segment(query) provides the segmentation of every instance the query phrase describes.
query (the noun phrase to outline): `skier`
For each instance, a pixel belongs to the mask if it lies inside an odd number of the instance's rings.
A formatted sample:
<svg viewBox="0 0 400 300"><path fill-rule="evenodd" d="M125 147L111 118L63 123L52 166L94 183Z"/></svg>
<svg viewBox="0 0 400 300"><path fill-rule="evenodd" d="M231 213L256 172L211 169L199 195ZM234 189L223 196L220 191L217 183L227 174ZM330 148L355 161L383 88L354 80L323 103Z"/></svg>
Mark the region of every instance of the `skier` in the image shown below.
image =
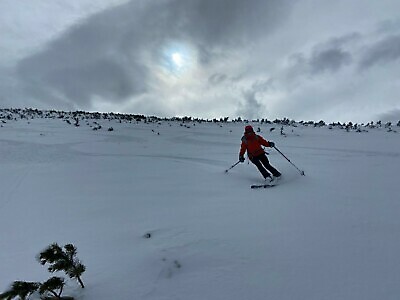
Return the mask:
<svg viewBox="0 0 400 300"><path fill-rule="evenodd" d="M244 155L246 151L250 160L258 169L262 175L266 180L273 181L281 176L280 172L272 166L271 166L262 146L269 147L273 147L275 146L274 142L270 141L266 141L263 137L255 133L252 126L247 125L243 136L241 140L241 145L239 155L239 160L242 164L245 160ZM271 177L271 174L267 171L270 171L274 177Z"/></svg>

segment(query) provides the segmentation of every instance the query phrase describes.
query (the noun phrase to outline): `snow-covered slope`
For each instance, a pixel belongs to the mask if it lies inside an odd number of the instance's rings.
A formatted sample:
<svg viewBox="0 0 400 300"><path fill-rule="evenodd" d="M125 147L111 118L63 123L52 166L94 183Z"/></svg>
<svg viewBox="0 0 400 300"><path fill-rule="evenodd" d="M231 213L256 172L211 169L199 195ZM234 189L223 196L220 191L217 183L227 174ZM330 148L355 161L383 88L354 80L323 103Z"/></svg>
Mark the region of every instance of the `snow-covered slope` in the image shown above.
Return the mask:
<svg viewBox="0 0 400 300"><path fill-rule="evenodd" d="M268 149L270 162L284 174L279 186L269 189L250 190L250 184L263 182L262 177L251 163L239 164L228 172L223 172L236 162L244 123L187 122L158 120L152 122L96 119L80 120L79 128L67 123L65 118L5 119L0 130L0 292L6 290L14 280L43 281L51 276L36 260L36 255L52 242L76 244L79 257L87 268L82 278L87 288L81 289L76 282L69 280L64 294L87 300L118 299L189 299L193 300L272 299L282 300L305 299L355 300L398 299L400 292L400 187L399 183L400 149L399 133L382 128L371 129L366 132L345 131L336 127L284 126L284 136L278 124L254 124L265 138L271 141L307 175L303 176L275 150Z"/></svg>

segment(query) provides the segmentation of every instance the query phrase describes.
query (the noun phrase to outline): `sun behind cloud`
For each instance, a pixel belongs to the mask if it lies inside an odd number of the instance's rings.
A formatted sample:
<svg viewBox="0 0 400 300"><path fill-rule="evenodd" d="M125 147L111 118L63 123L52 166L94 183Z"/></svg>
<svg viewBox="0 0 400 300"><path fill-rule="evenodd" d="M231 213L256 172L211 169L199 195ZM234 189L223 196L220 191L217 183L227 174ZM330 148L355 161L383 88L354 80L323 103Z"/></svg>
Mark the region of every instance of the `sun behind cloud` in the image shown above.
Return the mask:
<svg viewBox="0 0 400 300"><path fill-rule="evenodd" d="M184 42L170 41L172 42L165 43L161 49L159 60L160 64L163 68L170 76L177 77L181 77L188 74L192 70L196 67L197 63L197 55L196 50L189 44Z"/></svg>
<svg viewBox="0 0 400 300"><path fill-rule="evenodd" d="M174 52L171 57L171 58L174 63L178 68L183 67L184 63L184 60L181 54L182 53L176 52Z"/></svg>

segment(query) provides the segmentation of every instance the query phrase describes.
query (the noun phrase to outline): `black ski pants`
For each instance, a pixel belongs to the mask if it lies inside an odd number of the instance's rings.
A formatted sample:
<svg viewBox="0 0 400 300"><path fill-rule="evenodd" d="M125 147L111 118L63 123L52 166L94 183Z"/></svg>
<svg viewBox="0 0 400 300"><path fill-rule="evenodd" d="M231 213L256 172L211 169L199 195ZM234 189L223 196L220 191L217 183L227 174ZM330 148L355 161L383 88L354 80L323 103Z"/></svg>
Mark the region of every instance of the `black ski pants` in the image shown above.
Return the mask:
<svg viewBox="0 0 400 300"><path fill-rule="evenodd" d="M262 154L251 158L252 163L255 164L258 169L264 178L266 178L270 176L270 173L268 172L271 172L273 176L277 176L278 177L282 174L270 164L268 159L265 153Z"/></svg>

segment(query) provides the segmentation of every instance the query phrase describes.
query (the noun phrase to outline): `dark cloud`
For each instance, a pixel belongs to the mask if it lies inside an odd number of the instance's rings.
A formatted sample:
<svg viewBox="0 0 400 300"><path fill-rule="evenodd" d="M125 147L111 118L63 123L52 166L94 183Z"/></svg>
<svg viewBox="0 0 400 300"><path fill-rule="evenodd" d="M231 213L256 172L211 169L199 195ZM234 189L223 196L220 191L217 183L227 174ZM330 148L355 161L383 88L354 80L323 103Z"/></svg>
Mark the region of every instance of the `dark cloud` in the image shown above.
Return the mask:
<svg viewBox="0 0 400 300"><path fill-rule="evenodd" d="M318 52L314 52L311 57L309 61L310 69L313 74L317 74L326 71L334 73L344 66L351 63L352 57L350 53L338 48L334 48Z"/></svg>
<svg viewBox="0 0 400 300"><path fill-rule="evenodd" d="M131 95L137 95L143 92L146 87L145 83L147 74L145 66L127 53L118 50L123 40L124 31L117 28L123 27L123 21L113 16L113 9L110 13L100 13L89 19L84 23L78 24L61 37L54 41L43 51L21 61L18 66L19 77L23 82L25 87L31 96L39 95L42 101L54 104L57 100L63 104L71 102L70 106L89 108L92 97L97 96L113 101L120 101ZM122 19L130 17L126 11L119 7L115 9Z"/></svg>
<svg viewBox="0 0 400 300"><path fill-rule="evenodd" d="M140 1L135 0L99 13L76 25L51 43L42 51L18 62L18 74L23 86L32 95L40 95L42 101L55 104L54 100L71 103L71 105L82 106L87 109L94 97L111 101L118 102L147 93L151 93L151 86L158 83L153 82L155 65L162 64L161 48L167 43L173 41L184 41L196 48L198 55L198 64L207 65L229 53L233 49L243 47L270 33L284 18L290 6L290 0L272 0L195 0L191 1L181 0L158 1L154 0ZM217 83L224 80L223 75L215 75L210 77L211 82Z"/></svg>
<svg viewBox="0 0 400 300"><path fill-rule="evenodd" d="M56 70L47 74L46 82L59 91L63 92L69 99L75 99L82 102L94 95L102 96L113 100L124 99L130 95L139 94L144 91L144 84L138 84L141 73L137 74L135 82L131 82L131 77L126 70L114 61L103 59L79 66L79 67L66 68L61 70Z"/></svg>
<svg viewBox="0 0 400 300"><path fill-rule="evenodd" d="M289 59L291 66L290 71L294 74L302 75L306 74L311 76L323 73L335 73L344 67L350 65L353 61L353 55L349 49L353 44L361 39L361 35L357 33L352 33L342 36L332 38L325 42L317 44L313 47L310 54L300 53L293 54Z"/></svg>
<svg viewBox="0 0 400 300"><path fill-rule="evenodd" d="M359 69L364 70L370 68L378 64L386 64L390 62L395 61L400 59L400 34L388 36L367 48L365 53L362 58L359 64Z"/></svg>
<svg viewBox="0 0 400 300"><path fill-rule="evenodd" d="M190 21L190 34L198 39L207 41L207 44L227 44L234 47L238 42L247 42L262 35L270 33L287 13L289 5L289 1L272 0L267 1L259 0L241 1L243 0L219 0L215 1L209 0L185 1L175 1L175 3L185 11L183 12Z"/></svg>

